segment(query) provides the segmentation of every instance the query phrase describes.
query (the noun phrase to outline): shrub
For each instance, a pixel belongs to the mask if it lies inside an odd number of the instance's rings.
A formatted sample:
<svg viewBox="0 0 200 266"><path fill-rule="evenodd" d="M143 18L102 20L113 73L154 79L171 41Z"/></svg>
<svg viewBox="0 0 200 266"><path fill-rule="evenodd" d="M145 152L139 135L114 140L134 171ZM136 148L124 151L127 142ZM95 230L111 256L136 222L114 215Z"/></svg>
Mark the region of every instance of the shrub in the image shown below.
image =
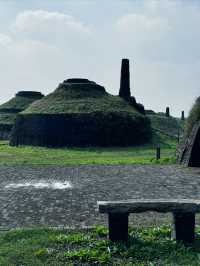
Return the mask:
<svg viewBox="0 0 200 266"><path fill-rule="evenodd" d="M190 109L189 115L186 122L186 134L187 136L191 133L192 129L196 122L200 121L200 97L198 97L195 102L191 110Z"/></svg>

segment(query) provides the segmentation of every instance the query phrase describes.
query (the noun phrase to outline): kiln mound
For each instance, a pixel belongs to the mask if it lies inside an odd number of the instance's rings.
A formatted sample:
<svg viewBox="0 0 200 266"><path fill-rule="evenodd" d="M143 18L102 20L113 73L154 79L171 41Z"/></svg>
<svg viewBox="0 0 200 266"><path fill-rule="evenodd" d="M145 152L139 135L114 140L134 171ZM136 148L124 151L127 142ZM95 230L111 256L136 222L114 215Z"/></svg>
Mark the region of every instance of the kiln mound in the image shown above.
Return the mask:
<svg viewBox="0 0 200 266"><path fill-rule="evenodd" d="M120 146L142 144L148 142L151 137L151 131L150 122L148 118L140 113L130 104L120 97L111 95L106 92L105 88L92 81L85 79L69 79L61 83L55 91L42 99L30 105L26 110L19 114L12 132L10 144L15 146L20 145L30 145L60 147L63 146Z"/></svg>
<svg viewBox="0 0 200 266"><path fill-rule="evenodd" d="M9 139L10 133L14 124L17 114L25 109L32 103L37 100L42 98L43 96L40 92L32 91L19 91L12 99L5 103L1 105L0 106L0 138L1 140L5 140Z"/></svg>

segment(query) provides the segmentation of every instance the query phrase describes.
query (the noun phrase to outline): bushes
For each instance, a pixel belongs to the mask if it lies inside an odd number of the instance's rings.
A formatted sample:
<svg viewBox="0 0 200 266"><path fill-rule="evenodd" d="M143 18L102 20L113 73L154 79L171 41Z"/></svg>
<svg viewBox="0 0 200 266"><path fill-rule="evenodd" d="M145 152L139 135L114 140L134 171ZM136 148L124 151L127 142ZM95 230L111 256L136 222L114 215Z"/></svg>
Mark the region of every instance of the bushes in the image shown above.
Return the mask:
<svg viewBox="0 0 200 266"><path fill-rule="evenodd" d="M191 133L192 129L196 122L200 121L200 97L198 97L195 102L195 103L190 111L188 118L186 122L186 134L187 136Z"/></svg>

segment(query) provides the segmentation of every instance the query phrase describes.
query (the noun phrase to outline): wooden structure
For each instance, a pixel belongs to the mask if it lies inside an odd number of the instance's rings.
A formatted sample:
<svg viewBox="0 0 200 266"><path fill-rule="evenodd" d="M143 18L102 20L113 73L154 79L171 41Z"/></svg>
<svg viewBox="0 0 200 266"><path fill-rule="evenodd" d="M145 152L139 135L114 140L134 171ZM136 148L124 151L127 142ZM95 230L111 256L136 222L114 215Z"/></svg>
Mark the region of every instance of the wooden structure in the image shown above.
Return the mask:
<svg viewBox="0 0 200 266"><path fill-rule="evenodd" d="M152 211L164 213L171 212L173 213L173 220L174 218L172 237L178 241L180 241L186 244L190 244L194 241L195 237L194 228L195 230L195 213L200 212L200 200L172 199L143 199L139 200L135 199L134 200L118 201L101 201L97 202L98 208L100 213L107 213L109 222L109 236L110 240L115 241L128 241L128 219L129 213L139 213L148 211Z"/></svg>

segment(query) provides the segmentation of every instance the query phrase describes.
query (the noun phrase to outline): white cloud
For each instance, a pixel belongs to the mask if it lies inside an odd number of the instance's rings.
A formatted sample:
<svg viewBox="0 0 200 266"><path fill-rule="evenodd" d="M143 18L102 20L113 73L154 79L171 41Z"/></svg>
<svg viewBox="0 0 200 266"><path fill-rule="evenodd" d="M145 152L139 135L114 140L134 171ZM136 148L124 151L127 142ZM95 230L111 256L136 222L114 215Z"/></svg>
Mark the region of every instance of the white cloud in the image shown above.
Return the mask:
<svg viewBox="0 0 200 266"><path fill-rule="evenodd" d="M93 80L105 86L110 93L117 94L119 89L120 59L127 56L130 60L131 70L131 82L132 94L147 107L158 111L163 110L168 104L175 113L179 114L182 109L188 110L194 99L199 94L200 60L200 27L200 4L196 1L164 0L118 1L113 0L103 1L85 1L84 5L72 0L70 5L62 6L58 3L54 3L54 9L49 3L45 6L50 10L59 10L51 12L43 10L27 10L30 8L35 9L34 5L27 5L23 8L19 8L15 18L5 21L0 17L0 25L8 25L7 30L2 27L0 37L0 67L2 92L0 101L11 96L19 89L41 90L46 93L53 91L59 82L69 77L85 77ZM67 11L70 10L71 17ZM41 9L45 7L41 5Z"/></svg>
<svg viewBox="0 0 200 266"><path fill-rule="evenodd" d="M12 38L10 36L3 34L0 33L0 45L5 46L6 46L12 43Z"/></svg>
<svg viewBox="0 0 200 266"><path fill-rule="evenodd" d="M138 60L148 61L152 62L157 61L176 63L191 63L192 61L197 62L200 55L199 45L200 41L200 30L198 26L200 22L200 6L193 3L174 1L169 1L165 0L163 1L144 1L143 7L136 11L122 16L118 18L114 25L117 34L120 35L119 42L121 49L134 56L135 55Z"/></svg>
<svg viewBox="0 0 200 266"><path fill-rule="evenodd" d="M158 49L162 49L163 45L163 41L166 35L169 35L171 28L167 17L163 17L158 14L151 16L147 13L130 13L132 14L127 14L121 17L115 22L114 27L114 33L118 36L120 36L119 40L120 50L123 50L130 54L134 55L135 53L134 59L139 60L152 60L151 56L152 57L156 57L155 56L158 51Z"/></svg>
<svg viewBox="0 0 200 266"><path fill-rule="evenodd" d="M147 16L143 14L136 14L132 14L124 15L118 20L116 24L117 28L121 31L136 33L145 34L151 34L154 32L158 33L164 30L170 30L169 26L168 21L166 18L160 17L153 17ZM146 36L149 37L149 36L150 35Z"/></svg>
<svg viewBox="0 0 200 266"><path fill-rule="evenodd" d="M27 40L14 40L8 45L0 47L0 57L1 89L1 95L0 102L4 102L14 95L17 91L22 90L37 90L46 93L51 91L51 87L52 85L52 90L56 87L58 83L62 78L63 72L62 73L63 65L63 53L58 48L42 42L41 41Z"/></svg>
<svg viewBox="0 0 200 266"><path fill-rule="evenodd" d="M14 29L15 29L22 32L60 32L64 31L67 33L68 30L73 31L76 33L82 33L86 34L90 32L90 29L79 20L78 20L72 16L67 15L63 13L57 12L50 12L42 10L37 10L33 11L31 10L27 10L18 14L15 21L13 25Z"/></svg>

